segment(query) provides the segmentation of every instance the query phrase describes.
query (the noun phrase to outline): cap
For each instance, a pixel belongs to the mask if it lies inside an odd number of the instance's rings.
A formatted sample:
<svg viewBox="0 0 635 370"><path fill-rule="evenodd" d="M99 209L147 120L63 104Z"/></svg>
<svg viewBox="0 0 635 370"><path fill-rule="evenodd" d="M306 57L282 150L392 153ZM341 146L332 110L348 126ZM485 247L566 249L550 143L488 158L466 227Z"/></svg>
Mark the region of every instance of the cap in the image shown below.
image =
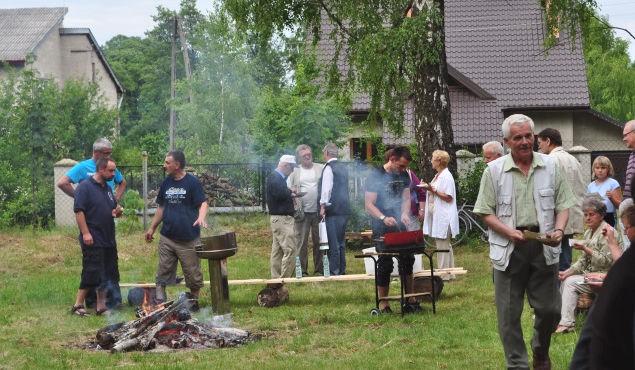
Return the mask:
<svg viewBox="0 0 635 370"><path fill-rule="evenodd" d="M279 162L284 163L289 163L295 165L296 165L296 161L295 156L291 155L282 155L279 161Z"/></svg>

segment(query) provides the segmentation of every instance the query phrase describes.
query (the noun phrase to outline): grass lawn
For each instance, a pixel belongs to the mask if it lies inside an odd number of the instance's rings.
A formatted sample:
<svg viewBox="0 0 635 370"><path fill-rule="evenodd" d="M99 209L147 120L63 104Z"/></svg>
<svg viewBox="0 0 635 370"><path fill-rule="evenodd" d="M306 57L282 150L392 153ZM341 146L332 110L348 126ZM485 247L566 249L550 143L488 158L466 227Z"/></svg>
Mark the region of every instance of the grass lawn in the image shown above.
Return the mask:
<svg viewBox="0 0 635 370"><path fill-rule="evenodd" d="M503 351L497 334L492 280L486 245L461 246L456 252L457 265L465 267L469 273L446 285L434 316L430 304L423 304L424 313L402 317L398 315L369 316L369 311L374 305L373 281L289 284L290 300L285 306L269 309L256 305L256 295L262 286L234 286L229 289L235 326L263 334L263 339L239 348L199 351L188 351L158 354L136 352L112 355L106 352L93 352L79 349L74 345L90 339L97 330L112 321L130 320L134 318L133 308L127 307L111 318L96 317L80 318L69 314L79 281L81 258L75 228L48 231L18 230L0 231L0 368L96 368L124 366L138 368L224 368L257 369L338 368L500 369L504 367ZM269 276L270 234L267 217L263 215L217 217L213 223L237 232L239 252L228 261L229 279L265 278ZM118 237L121 282L153 281L156 267L156 242L146 245L141 233ZM551 356L555 369L567 369L578 335L573 334L553 336ZM526 304L522 325L527 343L532 333L532 312ZM363 261L353 258L354 250L347 254L349 273L363 273ZM202 306L209 306L209 291L205 288L202 295ZM208 280L207 263L202 263L204 275ZM179 289L172 288L168 292L172 297Z"/></svg>

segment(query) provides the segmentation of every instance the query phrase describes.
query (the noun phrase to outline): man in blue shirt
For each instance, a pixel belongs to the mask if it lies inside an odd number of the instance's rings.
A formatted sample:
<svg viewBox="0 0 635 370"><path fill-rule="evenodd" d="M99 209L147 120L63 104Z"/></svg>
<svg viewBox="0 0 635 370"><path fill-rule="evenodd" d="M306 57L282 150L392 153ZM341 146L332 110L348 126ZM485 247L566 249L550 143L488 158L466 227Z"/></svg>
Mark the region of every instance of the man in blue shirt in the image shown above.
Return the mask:
<svg viewBox="0 0 635 370"><path fill-rule="evenodd" d="M195 250L196 246L200 244L200 227L207 227L206 217L208 208L207 198L198 179L185 171L185 157L182 151L170 151L165 158L164 168L168 176L162 183L156 200L159 206L150 226L145 235L146 241L150 242L157 227L162 222L158 249L159 259L156 281L157 291L156 295L157 301L165 301L165 286L174 280L178 262L180 262L185 278L186 286L190 289L191 299L197 300L200 290L203 286L203 278L198 257ZM198 310L198 304L196 300L190 309L194 311Z"/></svg>
<svg viewBox="0 0 635 370"><path fill-rule="evenodd" d="M96 164L97 172L78 186L75 192L74 209L78 226L80 231L79 240L82 251L82 267L81 280L75 303L72 308L72 313L82 316L87 316L85 301L89 289L96 289L97 299L95 308L98 315L106 312L106 294L119 280L116 245L114 217L119 217L122 213L122 208L118 206L110 188L106 182L114 177L116 166L114 161L109 158L100 158Z"/></svg>
<svg viewBox="0 0 635 370"><path fill-rule="evenodd" d="M72 184L78 184L84 180L91 178L97 172L96 163L99 159L104 158L109 159L112 153L112 144L107 138L98 138L93 145L93 157L78 163L74 166L64 175L58 180L57 185L63 192L72 198L75 198L75 190ZM126 190L126 182L119 170L115 169L114 176L106 181L114 195L118 203ZM118 282L109 292L107 306L111 308L118 306L122 303L120 289ZM90 290L86 299L87 307L92 307L95 301L95 292ZM115 191L115 184L117 186Z"/></svg>
<svg viewBox="0 0 635 370"><path fill-rule="evenodd" d="M74 191L72 184L78 184L82 181L93 176L96 172L96 161L101 158L110 158L112 151L112 145L110 141L104 138L100 138L95 141L93 145L93 157L78 163L74 166L64 175L58 180L57 185L64 193L73 198L75 190ZM114 194L118 202L122 198L126 188L126 182L119 170L115 170L114 178L107 182ZM116 190L114 185L117 185Z"/></svg>

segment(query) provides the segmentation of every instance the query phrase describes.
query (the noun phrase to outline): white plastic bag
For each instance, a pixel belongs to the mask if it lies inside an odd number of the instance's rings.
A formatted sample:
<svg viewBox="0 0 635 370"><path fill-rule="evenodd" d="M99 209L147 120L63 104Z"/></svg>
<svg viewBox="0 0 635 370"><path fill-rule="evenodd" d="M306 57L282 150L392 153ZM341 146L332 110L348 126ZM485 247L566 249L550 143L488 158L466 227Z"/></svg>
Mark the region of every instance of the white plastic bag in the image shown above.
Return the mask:
<svg viewBox="0 0 635 370"><path fill-rule="evenodd" d="M319 231L319 242L320 246L319 249L322 250L327 250L329 249L327 232L325 220L323 217L322 219L319 223L318 227Z"/></svg>

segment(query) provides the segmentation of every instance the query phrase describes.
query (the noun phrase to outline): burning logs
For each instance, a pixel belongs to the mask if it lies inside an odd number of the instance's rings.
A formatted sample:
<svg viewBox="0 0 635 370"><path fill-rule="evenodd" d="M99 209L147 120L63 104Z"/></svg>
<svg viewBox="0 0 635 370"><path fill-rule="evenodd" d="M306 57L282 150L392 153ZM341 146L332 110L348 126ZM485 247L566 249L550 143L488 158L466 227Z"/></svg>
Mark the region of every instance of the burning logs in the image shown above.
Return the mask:
<svg viewBox="0 0 635 370"><path fill-rule="evenodd" d="M191 317L188 308L190 301L183 293L176 301L167 302L154 311L148 313L143 317L133 321L108 326L101 329L97 332L96 341L100 349L109 350L113 353L134 350L165 350L183 348L199 349L206 348L217 348L241 345L256 338L248 332L240 329L215 327L202 323Z"/></svg>

